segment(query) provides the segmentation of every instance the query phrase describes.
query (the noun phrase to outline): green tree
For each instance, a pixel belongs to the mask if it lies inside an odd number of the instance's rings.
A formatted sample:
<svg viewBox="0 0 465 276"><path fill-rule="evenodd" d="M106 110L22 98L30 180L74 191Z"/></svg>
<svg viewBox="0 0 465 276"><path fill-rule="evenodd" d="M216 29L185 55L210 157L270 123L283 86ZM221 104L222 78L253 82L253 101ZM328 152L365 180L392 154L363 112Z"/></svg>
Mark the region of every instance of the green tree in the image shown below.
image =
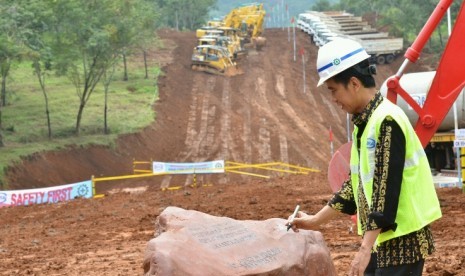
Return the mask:
<svg viewBox="0 0 465 276"><path fill-rule="evenodd" d="M2 107L6 106L7 83L7 79L9 75L11 64L14 59L18 58L19 54L19 50L10 38L5 34L0 32L0 73L1 77L0 108L0 147L4 147L2 132Z"/></svg>
<svg viewBox="0 0 465 276"><path fill-rule="evenodd" d="M21 42L26 33L22 28L20 22L22 20L19 6L13 1L4 1L0 6L0 30L0 75L1 79L0 98L0 147L4 146L2 131L2 107L7 106L7 81L13 62L20 60L23 55L23 45Z"/></svg>
<svg viewBox="0 0 465 276"><path fill-rule="evenodd" d="M48 94L46 88L46 77L51 68L50 58L47 58L47 53L39 53L35 52L31 57L32 61L32 65L34 72L37 77L42 93L44 97L45 110L47 123L48 133L48 138L51 139L52 137L52 129L50 116L50 112Z"/></svg>
<svg viewBox="0 0 465 276"><path fill-rule="evenodd" d="M22 14L19 11L20 7L11 0L9 1L5 1L0 6L0 29L0 73L1 79L0 102L0 106L6 106L7 102L7 96L6 98L7 90L6 83L13 62L20 59L22 55L22 50L21 38L25 35L20 23Z"/></svg>
<svg viewBox="0 0 465 276"><path fill-rule="evenodd" d="M126 0L122 0L118 12L121 16L114 18L113 26L114 25L117 31L113 37L112 43L116 49L120 49L123 60L123 67L124 69L123 80L128 81L127 58L132 53L134 49L149 47L156 39L155 32L158 27L157 21L159 20L160 14L157 5L146 0L134 0L130 1Z"/></svg>
<svg viewBox="0 0 465 276"><path fill-rule="evenodd" d="M203 25L207 21L210 10L214 8L216 4L217 0L154 0L156 4L160 7L163 17L164 25L175 28L179 30L185 29L194 30Z"/></svg>
<svg viewBox="0 0 465 276"><path fill-rule="evenodd" d="M52 7L55 18L53 26L55 38L53 48L57 58L57 72L67 75L76 88L76 93L79 98L79 106L76 120L75 131L76 135L79 135L82 116L86 105L104 73L118 56L122 46L118 43L122 33L124 34L126 26L118 25L114 23L119 19L127 23L132 21L126 20L125 16L130 16L123 12L124 8L121 4L130 4L136 1L123 1L101 0L88 1L84 0L78 0L76 1L59 1L53 2Z"/></svg>
<svg viewBox="0 0 465 276"><path fill-rule="evenodd" d="M120 7L119 12L122 16L115 18L113 24L115 31L111 39L112 46L117 56L120 51L123 61L123 80L128 80L127 59L128 54L132 53L133 49L142 50L145 66L146 78L148 78L147 57L146 58L147 49L153 46L156 39L155 32L159 25L157 23L159 15L157 6L150 2L145 0L139 0L137 1L122 1ZM108 94L109 88L114 76L116 59L113 61L104 72L102 82L104 89L104 133L109 134L108 121Z"/></svg>
<svg viewBox="0 0 465 276"><path fill-rule="evenodd" d="M338 8L334 8L338 5L332 5L329 0L319 0L315 2L312 7L312 10L321 11L326 11L335 10Z"/></svg>
<svg viewBox="0 0 465 276"><path fill-rule="evenodd" d="M52 68L52 54L51 49L48 45L49 41L47 34L48 27L50 26L50 22L48 20L50 17L50 11L45 2L39 1L32 2L25 0L14 1L21 6L17 9L22 13L21 20L17 22L27 35L22 37L22 42L25 46L25 55L32 63L33 71L38 81L40 89L44 97L45 113L48 131L48 138L52 139L52 130L48 94L46 88L46 79Z"/></svg>
<svg viewBox="0 0 465 276"><path fill-rule="evenodd" d="M109 134L108 122L107 118L108 110L108 93L110 85L112 81L113 76L115 72L115 65L113 64L108 70L104 71L103 75L103 79L102 83L104 87L104 134Z"/></svg>
<svg viewBox="0 0 465 276"><path fill-rule="evenodd" d="M162 26L160 20L161 17L160 10L156 3L152 3L151 0L145 0L143 3L142 11L144 11L145 15L140 17L141 28L137 33L138 37L135 41L134 48L142 53L144 62L145 72L145 78L148 79L148 65L147 54L148 50L155 47L159 47L159 40L156 34L156 30Z"/></svg>

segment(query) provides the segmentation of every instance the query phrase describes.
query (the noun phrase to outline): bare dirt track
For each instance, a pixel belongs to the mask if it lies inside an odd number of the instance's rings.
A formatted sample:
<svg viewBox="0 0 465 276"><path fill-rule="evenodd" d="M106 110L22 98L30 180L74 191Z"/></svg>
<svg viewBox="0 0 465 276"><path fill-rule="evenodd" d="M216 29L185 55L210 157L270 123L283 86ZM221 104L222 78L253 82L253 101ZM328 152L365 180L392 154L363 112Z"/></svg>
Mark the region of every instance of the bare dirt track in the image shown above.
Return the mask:
<svg viewBox="0 0 465 276"><path fill-rule="evenodd" d="M301 56L294 62L292 42L288 42L287 30L273 29L266 31L267 45L261 52L251 51L238 62L244 74L228 78L190 71L190 56L196 41L193 33L180 33L166 30L159 32L167 48L153 55L155 59L165 65L165 74L160 81L160 99L154 106L157 114L156 122L139 133L121 137L113 149L102 147L70 148L63 151L37 154L24 159L22 163L10 169L7 174L10 189L32 188L72 183L88 179L91 175L100 176L132 174L132 160L154 160L170 162L192 162L219 159L248 163L258 163L278 161L320 169L320 173L296 176L286 176L270 173L272 178L268 180L233 174L197 176L198 184L213 184L209 187L191 188L192 177L143 178L126 181L98 183L98 192L108 195L100 199L79 199L66 203L0 209L0 275L141 275L144 247L154 234L154 221L165 207L174 206L232 218L260 220L275 217L286 218L298 203L308 212L316 212L331 196L326 174L330 153L327 128L332 127L336 148L346 141L345 114L331 103L330 95L322 89L315 88L317 82L315 64L317 50L303 33L297 32L297 49L305 48L306 90L304 94ZM465 220L465 197L459 189L438 189L444 217L432 225L436 240L437 252L427 260L424 275L465 275L464 239L462 231ZM359 237L348 232L350 220L342 214L339 219L323 226L321 230L328 244L339 275L344 275L359 246ZM397 71L401 60L390 66L379 66L378 84ZM162 192L159 187L187 186L180 190ZM147 191L143 192L136 187L146 187ZM421 70L421 63L413 69Z"/></svg>

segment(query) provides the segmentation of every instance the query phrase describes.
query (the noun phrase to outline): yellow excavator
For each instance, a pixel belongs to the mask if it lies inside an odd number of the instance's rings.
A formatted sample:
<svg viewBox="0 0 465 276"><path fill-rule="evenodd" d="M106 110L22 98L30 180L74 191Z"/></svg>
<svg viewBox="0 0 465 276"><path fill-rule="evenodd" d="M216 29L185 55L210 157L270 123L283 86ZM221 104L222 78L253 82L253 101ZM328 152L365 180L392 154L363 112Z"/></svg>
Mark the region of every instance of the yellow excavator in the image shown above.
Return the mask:
<svg viewBox="0 0 465 276"><path fill-rule="evenodd" d="M227 46L223 45L228 48L235 57L243 53L244 52L242 40L238 34L239 30L229 27L220 26L218 27L205 26L196 30L196 37L200 40L207 37L211 38L214 36L220 37L215 40L219 40L220 44L227 44ZM225 37L230 37L226 41Z"/></svg>
<svg viewBox="0 0 465 276"><path fill-rule="evenodd" d="M199 45L194 48L194 52L192 56L192 61L191 66L193 70L197 71L201 71L214 74L232 76L241 73L236 67L236 63L231 60L229 51L225 48L217 45Z"/></svg>
<svg viewBox="0 0 465 276"><path fill-rule="evenodd" d="M265 14L263 13L264 14L250 15L244 17L243 22L245 22L247 29L248 37L250 37L250 41L255 49L259 50L264 46L266 45L266 38L262 36L261 37L263 30L263 25Z"/></svg>
<svg viewBox="0 0 465 276"><path fill-rule="evenodd" d="M244 52L241 47L240 45L240 41L233 41L233 40L230 36L226 36L222 35L221 36L211 35L206 35L198 39L198 45L215 45L223 47L227 49L229 53L229 57L233 60L237 59L238 55L242 54Z"/></svg>
<svg viewBox="0 0 465 276"><path fill-rule="evenodd" d="M211 20L207 22L207 26L216 27L222 26L223 25L223 21L219 19L213 19L215 20Z"/></svg>
<svg viewBox="0 0 465 276"><path fill-rule="evenodd" d="M261 36L263 32L263 24L265 19L266 13L263 8L263 4L249 4L234 9L225 17L224 22L224 26L234 28L241 30L240 34L243 39L245 43L252 43L253 47L258 50L266 45L266 39Z"/></svg>
<svg viewBox="0 0 465 276"><path fill-rule="evenodd" d="M218 35L223 35L224 32L220 30L219 31L217 27L208 26L204 26L196 30L196 37L199 38L200 38L206 35L215 35L220 36Z"/></svg>
<svg viewBox="0 0 465 276"><path fill-rule="evenodd" d="M263 31L263 25L266 14L262 4L251 4L241 6L232 10L223 20L217 20L209 21L206 26L197 29L196 34L198 41L198 46L194 47L194 52L192 56L192 69L195 70L224 75L233 75L241 73L237 68L234 61L240 54L245 53L245 45L251 43L254 48L258 50L262 48L266 43L265 38L261 36Z"/></svg>
<svg viewBox="0 0 465 276"><path fill-rule="evenodd" d="M228 27L222 26L217 28L218 30L223 31L223 36L225 37L229 37L228 42L229 46L228 48L233 54L235 59L239 55L244 54L245 52L243 45L243 40L239 35L239 29ZM221 40L218 42L222 42Z"/></svg>

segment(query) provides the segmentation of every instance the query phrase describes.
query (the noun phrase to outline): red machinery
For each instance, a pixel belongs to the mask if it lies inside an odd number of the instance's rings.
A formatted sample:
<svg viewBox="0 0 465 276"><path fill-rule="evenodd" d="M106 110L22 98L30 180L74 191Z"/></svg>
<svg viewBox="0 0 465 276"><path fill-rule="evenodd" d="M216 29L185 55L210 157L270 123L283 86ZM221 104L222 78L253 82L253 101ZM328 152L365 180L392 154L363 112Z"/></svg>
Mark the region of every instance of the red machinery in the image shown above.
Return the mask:
<svg viewBox="0 0 465 276"><path fill-rule="evenodd" d="M451 4L453 0L441 0L414 42L408 49L404 55L406 59L395 76L391 77L387 82L388 91L387 98L396 104L398 94L413 108L413 110L418 114L419 118L415 126L415 130L424 148L433 136L465 85L465 49L464 45L465 25L465 5L462 5L457 17L455 24L439 64L434 78L423 107L420 107L418 103L401 87L399 81L402 76L405 69L410 62L415 63L418 59L423 48L429 39L434 30Z"/></svg>

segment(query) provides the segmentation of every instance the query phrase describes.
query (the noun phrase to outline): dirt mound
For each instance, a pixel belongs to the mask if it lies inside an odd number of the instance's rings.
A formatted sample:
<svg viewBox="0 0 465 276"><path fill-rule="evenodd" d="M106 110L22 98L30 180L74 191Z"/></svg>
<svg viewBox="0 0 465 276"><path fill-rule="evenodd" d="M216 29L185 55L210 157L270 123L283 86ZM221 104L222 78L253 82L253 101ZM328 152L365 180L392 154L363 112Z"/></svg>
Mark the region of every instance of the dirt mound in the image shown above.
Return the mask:
<svg viewBox="0 0 465 276"><path fill-rule="evenodd" d="M346 114L332 103L329 93L323 88L316 88L317 78L315 64L317 49L305 34L297 31L297 49L305 48L306 80L306 92L303 91L302 61L298 53L294 62L293 43L288 41L287 30L267 29L265 35L268 44L259 51L252 50L237 63L244 74L231 77L218 76L192 71L190 67L190 57L196 41L195 34L165 30L159 33L170 48L151 55L167 65L160 83L160 100L155 104L156 122L139 133L121 136L113 149L101 146L75 147L60 151L36 154L27 158L7 172L7 180L11 189L18 189L49 186L78 182L94 176L108 176L132 174L132 159L174 162L191 162L220 159L248 163L260 163L278 161L321 169L322 173L312 173L306 176L286 176L270 173L273 178L265 180L234 174L197 176L197 182L213 186L192 189L188 185L194 180L188 176L171 176L98 183L97 190L108 195L104 199L76 200L68 203L0 209L3 224L0 228L0 270L6 275L90 275L141 274L144 248L154 232L154 220L165 207L174 206L232 218L261 220L273 217L287 217L298 203L305 211L316 212L332 194L327 182L326 169L330 159L329 126L333 129L335 149L346 141ZM432 226L437 238L438 252L429 259L425 275L457 275L463 273L463 235L458 231L465 221L464 198L457 189L439 191L445 217ZM361 240L348 232L350 220L342 216L321 229L330 248L337 270L341 275L346 272ZM379 66L377 80L379 84L397 71L403 59L397 59L394 64ZM162 192L159 187L186 186L182 190ZM418 70L421 64L410 69ZM140 187L148 190L142 193Z"/></svg>

